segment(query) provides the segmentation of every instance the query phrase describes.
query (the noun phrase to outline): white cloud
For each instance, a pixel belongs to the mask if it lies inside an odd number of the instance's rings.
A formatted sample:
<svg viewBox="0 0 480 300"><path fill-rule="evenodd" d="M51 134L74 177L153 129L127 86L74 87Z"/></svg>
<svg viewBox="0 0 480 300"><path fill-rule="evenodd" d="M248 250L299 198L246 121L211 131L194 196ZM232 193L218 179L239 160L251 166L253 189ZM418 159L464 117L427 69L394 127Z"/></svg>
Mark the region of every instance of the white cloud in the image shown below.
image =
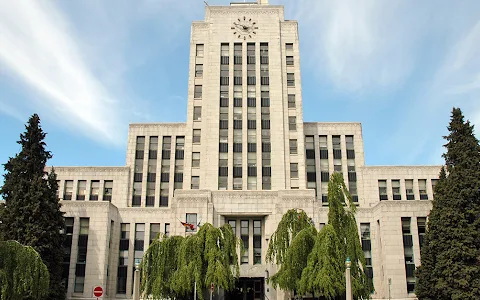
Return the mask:
<svg viewBox="0 0 480 300"><path fill-rule="evenodd" d="M64 124L74 128L93 138L118 144L119 138L119 116L115 107L117 100L112 98L99 81L95 78L78 49L76 41L62 15L52 3L44 1L0 1L0 60L2 64L24 82L25 86L39 93L41 97L36 98L33 105L49 111L49 118L57 120L59 124ZM12 99L1 99L3 103Z"/></svg>

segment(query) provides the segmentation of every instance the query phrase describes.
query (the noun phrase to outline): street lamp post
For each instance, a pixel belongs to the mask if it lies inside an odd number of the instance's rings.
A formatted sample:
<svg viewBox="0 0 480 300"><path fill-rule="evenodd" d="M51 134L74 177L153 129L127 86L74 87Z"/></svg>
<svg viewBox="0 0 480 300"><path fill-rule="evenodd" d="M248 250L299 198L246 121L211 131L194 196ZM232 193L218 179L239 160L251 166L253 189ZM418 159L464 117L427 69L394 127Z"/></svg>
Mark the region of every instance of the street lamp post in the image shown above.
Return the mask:
<svg viewBox="0 0 480 300"><path fill-rule="evenodd" d="M133 294L133 300L140 300L140 268L139 270L140 263L140 259L135 259L135 270L134 275Z"/></svg>
<svg viewBox="0 0 480 300"><path fill-rule="evenodd" d="M346 300L353 300L352 294L351 283L351 276L350 272L351 262L349 257L348 256L345 262L346 268Z"/></svg>

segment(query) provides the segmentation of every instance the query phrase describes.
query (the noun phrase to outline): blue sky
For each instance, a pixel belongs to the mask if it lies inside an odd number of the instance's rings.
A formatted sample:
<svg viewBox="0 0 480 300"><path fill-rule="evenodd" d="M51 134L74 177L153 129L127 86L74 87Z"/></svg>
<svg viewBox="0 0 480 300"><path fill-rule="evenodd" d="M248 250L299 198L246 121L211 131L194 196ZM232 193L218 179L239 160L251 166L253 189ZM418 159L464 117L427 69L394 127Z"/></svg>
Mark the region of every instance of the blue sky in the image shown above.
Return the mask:
<svg viewBox="0 0 480 300"><path fill-rule="evenodd" d="M4 163L20 149L16 143L29 116L35 112L40 115L44 130L48 132L47 143L54 156L48 164L60 166L101 166L124 165L128 124L132 122L184 122L186 117L189 42L191 21L204 19L204 4L202 0L126 0L26 1L0 1L0 163ZM405 165L440 164L443 140L452 106L459 106L475 126L479 137L480 117L480 1L396 0L335 1L311 0L270 0L270 4L284 4L287 19L299 20L304 112L304 121L355 121L363 124L366 164L371 165ZM210 5L228 5L229 1L211 0Z"/></svg>

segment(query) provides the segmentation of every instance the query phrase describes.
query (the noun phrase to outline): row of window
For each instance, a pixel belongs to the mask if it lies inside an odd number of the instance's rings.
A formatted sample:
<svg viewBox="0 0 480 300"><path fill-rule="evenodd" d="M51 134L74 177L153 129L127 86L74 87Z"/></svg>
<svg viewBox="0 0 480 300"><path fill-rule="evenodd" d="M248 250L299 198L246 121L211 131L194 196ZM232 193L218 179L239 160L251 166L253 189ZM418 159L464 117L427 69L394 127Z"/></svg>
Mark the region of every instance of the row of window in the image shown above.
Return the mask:
<svg viewBox="0 0 480 300"><path fill-rule="evenodd" d="M145 207L154 207L156 202L155 195L157 164L158 136L150 136L147 177L146 184L143 183L144 169L143 171L145 147L145 136L137 136L133 184L132 206L141 206L142 202L142 189L146 186L146 192ZM162 141L161 167L160 182L160 200L157 206L164 207L168 207L170 174L170 167L172 144L172 136L163 136ZM175 138L174 183L174 189L183 189L184 153L185 140L185 136L176 136ZM201 133L194 131L194 134Z"/></svg>
<svg viewBox="0 0 480 300"><path fill-rule="evenodd" d="M78 180L76 192L75 199L81 201L85 200L94 201L98 201L101 194L101 180L91 180L90 183L89 193L87 195L87 180ZM112 201L113 185L113 180L103 180L103 201ZM62 200L73 200L74 180L65 180L64 183L63 197ZM57 189L57 197L60 198L59 191ZM60 187L60 181L56 181L59 183Z"/></svg>
<svg viewBox="0 0 480 300"><path fill-rule="evenodd" d="M414 185L414 179L404 179L405 187L406 200L415 200ZM391 179L391 187L393 196L393 200L402 200L402 196L400 183L400 179ZM427 179L418 179L418 191L420 200L428 200L427 187ZM389 200L387 190L387 180L378 180L379 198L381 201L385 200ZM438 179L431 179L432 190L433 192Z"/></svg>
<svg viewBox="0 0 480 300"><path fill-rule="evenodd" d="M404 256L406 277L407 293L414 293L415 289L415 273L414 250L414 246L411 229L411 217L401 217L404 252ZM417 217L417 225L418 235L420 247L421 247L423 243L423 239L426 231L426 227L427 217Z"/></svg>

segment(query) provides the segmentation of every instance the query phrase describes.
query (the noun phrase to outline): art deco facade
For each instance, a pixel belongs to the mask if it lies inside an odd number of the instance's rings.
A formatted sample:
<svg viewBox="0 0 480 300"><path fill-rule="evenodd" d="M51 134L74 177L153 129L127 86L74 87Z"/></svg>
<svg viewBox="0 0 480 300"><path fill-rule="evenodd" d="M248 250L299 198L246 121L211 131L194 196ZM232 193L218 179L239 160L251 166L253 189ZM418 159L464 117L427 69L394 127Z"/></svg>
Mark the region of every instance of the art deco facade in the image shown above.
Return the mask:
<svg viewBox="0 0 480 300"><path fill-rule="evenodd" d="M439 172L439 166L365 166L361 123L303 123L298 26L296 21L284 20L284 7L260 3L233 3L229 6L206 6L205 21L192 22L191 35L187 117L187 123L159 123L131 124L129 129L126 162L125 167L57 167L59 192L66 218L68 240L65 246L64 267L69 299L91 299L93 286L101 285L106 291L105 299L131 299L135 258L141 258L151 241L159 232L174 235L190 235L178 220L194 224L209 222L217 226L229 222L248 250L241 260L241 279L238 286L252 288L245 299L264 299L264 290L269 299L285 299L284 293L264 284L265 270L274 275L276 267L265 263L265 254L269 240L283 214L290 208L302 209L313 218L318 230L326 223L328 210L327 186L329 177L334 171L343 173L344 179L358 206L357 220L367 263L367 273L372 276L376 290L372 297L376 299L414 299L414 267L420 263L420 249L427 215L431 207L432 190Z"/></svg>

